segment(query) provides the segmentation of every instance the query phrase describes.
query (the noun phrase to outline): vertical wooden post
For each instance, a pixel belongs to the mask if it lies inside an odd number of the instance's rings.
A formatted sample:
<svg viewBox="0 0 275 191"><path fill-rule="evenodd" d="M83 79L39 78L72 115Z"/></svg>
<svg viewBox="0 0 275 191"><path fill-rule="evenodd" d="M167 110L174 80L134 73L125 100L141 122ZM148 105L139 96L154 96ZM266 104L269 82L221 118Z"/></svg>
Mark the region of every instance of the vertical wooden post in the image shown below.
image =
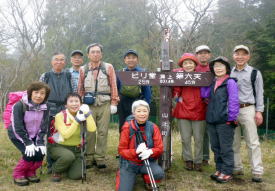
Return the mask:
<svg viewBox="0 0 275 191"><path fill-rule="evenodd" d="M171 87L165 86L160 86L160 117L160 127L163 140L164 147L164 151L162 156L159 162L163 169L166 170L170 168L171 164L171 146L172 148L171 141L171 102L172 96ZM169 58L169 29L165 27L164 32L164 36L162 44L161 53L161 72L163 73L170 72L171 70L171 64Z"/></svg>

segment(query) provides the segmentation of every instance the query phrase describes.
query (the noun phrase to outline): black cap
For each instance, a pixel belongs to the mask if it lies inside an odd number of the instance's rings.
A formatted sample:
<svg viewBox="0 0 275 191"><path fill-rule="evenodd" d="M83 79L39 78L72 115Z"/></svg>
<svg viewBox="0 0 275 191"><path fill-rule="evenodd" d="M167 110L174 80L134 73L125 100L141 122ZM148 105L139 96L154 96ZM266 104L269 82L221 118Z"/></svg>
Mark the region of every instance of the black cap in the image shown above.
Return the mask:
<svg viewBox="0 0 275 191"><path fill-rule="evenodd" d="M138 53L134 50L133 49L129 49L124 55L124 58L130 54L133 54L138 57Z"/></svg>
<svg viewBox="0 0 275 191"><path fill-rule="evenodd" d="M228 59L227 58L222 56L219 56L213 60L209 62L210 71L214 74L215 74L214 71L214 66L215 62L219 62L223 63L226 67L227 74L230 74L231 70L230 64Z"/></svg>
<svg viewBox="0 0 275 191"><path fill-rule="evenodd" d="M74 50L71 52L71 56L74 56L76 54L80 54L82 57L84 55L81 50Z"/></svg>

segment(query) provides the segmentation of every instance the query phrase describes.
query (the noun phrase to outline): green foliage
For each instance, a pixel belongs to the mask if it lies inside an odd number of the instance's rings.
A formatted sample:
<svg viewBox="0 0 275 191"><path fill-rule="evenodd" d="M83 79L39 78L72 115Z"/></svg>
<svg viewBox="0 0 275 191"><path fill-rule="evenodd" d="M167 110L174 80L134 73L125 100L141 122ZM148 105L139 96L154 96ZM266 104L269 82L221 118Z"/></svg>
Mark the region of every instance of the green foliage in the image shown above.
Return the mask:
<svg viewBox="0 0 275 191"><path fill-rule="evenodd" d="M198 43L200 44L205 42L207 44L212 48L214 56L221 55L231 58L231 63L234 63L232 59L232 48L238 44L244 44L250 47L252 53L252 57L250 61L250 64L261 70L263 74L265 91L265 98L270 97L270 117L275 115L275 105L274 82L275 78L274 74L275 62L275 11L275 1L271 0L246 0L242 1L238 0L218 0L218 8L217 12L213 14L212 18L210 17L204 19L198 31ZM275 120L271 117L269 122L271 127L275 129Z"/></svg>
<svg viewBox="0 0 275 191"><path fill-rule="evenodd" d="M74 49L80 49L84 51L86 47L91 43L98 42L103 45L104 60L113 64L118 69L122 67L123 55L127 49L136 49L140 55L140 61L144 67L148 67L153 63L150 63L150 47L147 46L151 41L150 33L155 32L154 21L150 14L145 1L139 0L135 1L129 0L118 0L114 1L110 0L101 1L89 1L85 0L79 1L69 0L65 3L61 0L56 0L52 1L48 1L47 6L46 18L47 31L45 37L46 52L51 53L62 50L67 56Z"/></svg>

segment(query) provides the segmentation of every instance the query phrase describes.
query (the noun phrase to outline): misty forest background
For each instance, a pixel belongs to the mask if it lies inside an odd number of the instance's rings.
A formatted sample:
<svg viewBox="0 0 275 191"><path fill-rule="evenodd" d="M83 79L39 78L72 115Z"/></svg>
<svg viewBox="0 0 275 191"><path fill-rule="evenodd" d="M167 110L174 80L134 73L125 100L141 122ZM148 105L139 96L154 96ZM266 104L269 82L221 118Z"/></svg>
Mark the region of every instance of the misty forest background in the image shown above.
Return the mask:
<svg viewBox="0 0 275 191"><path fill-rule="evenodd" d="M90 43L99 42L104 46L104 61L112 63L117 71L123 67L123 54L128 49L135 49L139 52L141 65L149 70L154 71L159 67L161 41L164 27L168 26L171 30L170 57L176 64L183 52L194 52L195 47L202 44L208 44L212 50L213 57L220 55L230 58L232 64L232 48L238 44L244 44L250 47L252 54L250 64L261 70L264 78L265 92L265 103L269 97L269 115L268 122L269 128L275 130L275 8L275 0L269 0L99 0L0 0L0 15L0 113L2 112L7 101L7 95L9 91L24 90L30 82L37 80L42 73L50 69L50 60L54 52L64 52L69 59L71 50L79 49L86 53L86 48ZM68 58L67 67L71 66ZM159 92L154 89L154 93ZM267 125L263 124L263 128Z"/></svg>

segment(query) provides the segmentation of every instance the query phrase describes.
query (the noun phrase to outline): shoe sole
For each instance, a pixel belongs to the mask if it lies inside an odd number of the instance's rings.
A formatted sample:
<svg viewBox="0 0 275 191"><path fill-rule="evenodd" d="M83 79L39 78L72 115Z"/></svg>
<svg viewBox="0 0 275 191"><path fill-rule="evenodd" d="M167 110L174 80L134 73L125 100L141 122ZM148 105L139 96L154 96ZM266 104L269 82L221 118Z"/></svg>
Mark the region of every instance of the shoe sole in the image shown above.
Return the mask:
<svg viewBox="0 0 275 191"><path fill-rule="evenodd" d="M260 183L264 181L262 180L256 179L252 179L252 182Z"/></svg>
<svg viewBox="0 0 275 191"><path fill-rule="evenodd" d="M28 182L35 183L39 183L40 181L40 179L34 180L27 179L30 181Z"/></svg>
<svg viewBox="0 0 275 191"><path fill-rule="evenodd" d="M219 183L226 183L232 180L232 178L227 180L221 180L217 178L216 181Z"/></svg>
<svg viewBox="0 0 275 191"><path fill-rule="evenodd" d="M61 179L51 179L52 182L61 182Z"/></svg>
<svg viewBox="0 0 275 191"><path fill-rule="evenodd" d="M213 180L217 180L218 177L214 175L210 175L210 178Z"/></svg>
<svg viewBox="0 0 275 191"><path fill-rule="evenodd" d="M19 186L28 186L29 184L29 182L18 182L14 181L14 185L15 184Z"/></svg>

